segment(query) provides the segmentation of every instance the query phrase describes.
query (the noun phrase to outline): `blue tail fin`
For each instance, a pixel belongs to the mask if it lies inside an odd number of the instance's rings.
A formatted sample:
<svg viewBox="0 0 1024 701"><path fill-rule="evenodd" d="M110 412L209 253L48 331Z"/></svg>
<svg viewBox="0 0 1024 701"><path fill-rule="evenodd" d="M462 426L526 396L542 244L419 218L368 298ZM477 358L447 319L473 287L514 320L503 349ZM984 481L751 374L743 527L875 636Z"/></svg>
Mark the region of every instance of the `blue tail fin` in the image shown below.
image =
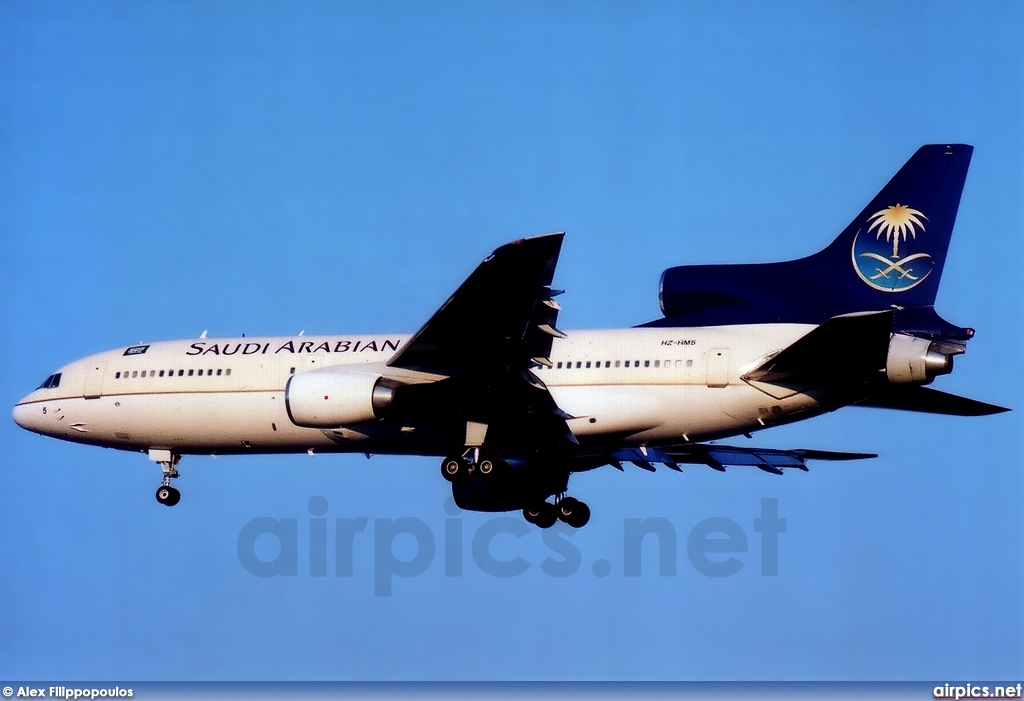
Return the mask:
<svg viewBox="0 0 1024 701"><path fill-rule="evenodd" d="M809 257L780 263L673 267L664 271L661 281L661 306L666 318L647 324L654 326L681 326L779 322L820 323L839 314L902 307L930 307L934 302L973 148L967 145L932 145L922 146L829 247Z"/></svg>

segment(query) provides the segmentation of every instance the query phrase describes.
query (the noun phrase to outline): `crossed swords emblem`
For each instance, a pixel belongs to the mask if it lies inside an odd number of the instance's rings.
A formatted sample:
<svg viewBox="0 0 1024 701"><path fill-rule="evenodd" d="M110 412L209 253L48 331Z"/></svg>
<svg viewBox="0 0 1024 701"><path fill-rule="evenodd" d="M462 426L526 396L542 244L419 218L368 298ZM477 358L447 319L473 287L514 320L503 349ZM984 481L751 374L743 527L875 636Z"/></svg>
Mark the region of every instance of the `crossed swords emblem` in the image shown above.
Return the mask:
<svg viewBox="0 0 1024 701"><path fill-rule="evenodd" d="M880 268L876 268L877 273L868 279L874 280L881 278L889 279L889 273L898 273L897 281L906 278L913 281L919 280L919 278L913 274L913 269L906 265L915 260L923 258L930 258L930 255L925 253L917 253L898 260L892 261L881 255L871 252L860 253L860 256L878 261L886 266L884 269Z"/></svg>

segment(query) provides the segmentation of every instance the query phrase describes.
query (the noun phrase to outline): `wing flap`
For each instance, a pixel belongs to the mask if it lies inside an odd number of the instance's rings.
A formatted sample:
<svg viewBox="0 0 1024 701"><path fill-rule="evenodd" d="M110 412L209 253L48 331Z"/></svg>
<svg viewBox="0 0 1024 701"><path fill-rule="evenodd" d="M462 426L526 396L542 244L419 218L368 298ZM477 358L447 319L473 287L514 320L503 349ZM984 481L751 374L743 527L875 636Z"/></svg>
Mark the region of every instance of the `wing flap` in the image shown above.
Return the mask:
<svg viewBox="0 0 1024 701"><path fill-rule="evenodd" d="M703 464L723 472L726 466L751 466L780 475L783 468L793 468L807 471L806 460L842 461L875 458L876 454L827 451L802 449L785 450L766 448L749 448L719 445L696 444L665 448L664 453L670 458L680 463Z"/></svg>
<svg viewBox="0 0 1024 701"><path fill-rule="evenodd" d="M655 471L654 463L661 463L674 470L682 472L678 464L702 464L724 473L726 466L751 466L776 474L782 474L782 468L793 468L807 471L806 460L843 461L876 458L876 454L799 449L786 450L767 448L752 448L705 444L687 444L662 448L648 447L618 451L608 456L607 463L618 466L627 461L647 471Z"/></svg>

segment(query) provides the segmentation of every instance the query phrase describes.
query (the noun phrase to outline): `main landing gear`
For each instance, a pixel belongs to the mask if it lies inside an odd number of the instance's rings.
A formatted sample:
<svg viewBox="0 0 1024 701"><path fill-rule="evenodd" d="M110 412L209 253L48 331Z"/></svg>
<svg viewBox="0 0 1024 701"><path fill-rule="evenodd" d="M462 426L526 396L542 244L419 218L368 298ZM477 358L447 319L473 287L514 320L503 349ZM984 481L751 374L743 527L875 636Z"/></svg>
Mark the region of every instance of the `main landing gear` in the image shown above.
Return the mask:
<svg viewBox="0 0 1024 701"><path fill-rule="evenodd" d="M554 525L557 520L561 520L568 525L574 528L581 528L589 522L591 514L589 507L583 502L573 497L564 496L552 504L546 501L523 508L523 515L526 521L541 528L549 528Z"/></svg>
<svg viewBox="0 0 1024 701"><path fill-rule="evenodd" d="M466 484L470 482L477 476L487 480L501 474L507 468L507 464L497 458L481 457L479 447L468 450L464 456L453 455L446 457L441 464L441 474L447 481L457 484Z"/></svg>
<svg viewBox="0 0 1024 701"><path fill-rule="evenodd" d="M155 495L158 502L167 506L174 506L180 501L181 495L179 490L171 486L171 480L179 476L176 466L180 460L181 456L168 450L152 449L149 452L149 458L161 466L163 471L162 482Z"/></svg>
<svg viewBox="0 0 1024 701"><path fill-rule="evenodd" d="M457 455L448 456L442 461L441 468L442 476L448 481L454 484L468 484L477 476L487 480L499 475L507 469L508 465L504 461L481 454L481 447L484 443L488 428L488 424L474 421L467 421L466 426L465 451L461 456Z"/></svg>

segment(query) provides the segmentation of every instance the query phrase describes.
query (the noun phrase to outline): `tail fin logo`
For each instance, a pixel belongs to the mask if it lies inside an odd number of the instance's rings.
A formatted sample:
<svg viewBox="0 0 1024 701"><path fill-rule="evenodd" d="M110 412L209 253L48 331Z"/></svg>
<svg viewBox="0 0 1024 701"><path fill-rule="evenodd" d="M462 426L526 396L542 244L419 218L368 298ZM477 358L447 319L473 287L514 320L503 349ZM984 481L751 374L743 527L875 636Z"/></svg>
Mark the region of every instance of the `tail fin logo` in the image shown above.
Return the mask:
<svg viewBox="0 0 1024 701"><path fill-rule="evenodd" d="M851 254L853 265L860 279L874 289L885 292L901 292L911 289L921 283L931 272L935 262L928 252L914 250L920 247L917 235L925 232L925 222L929 220L922 212L898 203L870 215L866 223L868 230L861 229L854 238Z"/></svg>

